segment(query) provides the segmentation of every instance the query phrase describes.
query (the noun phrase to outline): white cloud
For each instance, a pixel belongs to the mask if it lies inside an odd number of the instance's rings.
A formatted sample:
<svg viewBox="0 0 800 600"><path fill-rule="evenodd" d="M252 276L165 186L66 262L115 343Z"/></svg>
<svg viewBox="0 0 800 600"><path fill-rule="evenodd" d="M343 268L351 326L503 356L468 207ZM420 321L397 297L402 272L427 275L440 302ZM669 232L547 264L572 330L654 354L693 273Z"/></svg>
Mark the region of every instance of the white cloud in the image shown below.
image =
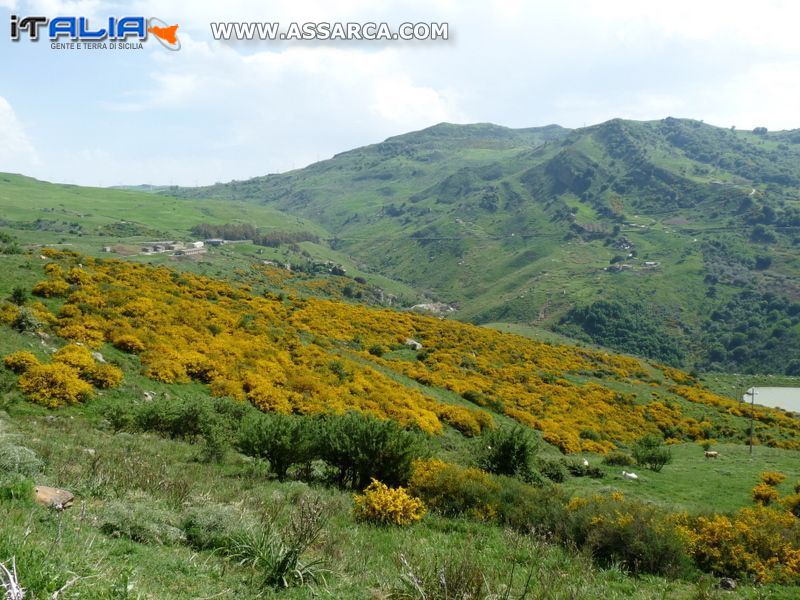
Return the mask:
<svg viewBox="0 0 800 600"><path fill-rule="evenodd" d="M379 78L374 82L372 91L373 101L369 106L370 110L386 121L405 129L410 129L434 122L462 120L459 112L447 97L445 93L429 87L415 85L408 77L401 76Z"/></svg>
<svg viewBox="0 0 800 600"><path fill-rule="evenodd" d="M0 170L15 172L28 172L39 164L38 156L22 125L16 115L12 107L5 98L0 97Z"/></svg>
<svg viewBox="0 0 800 600"><path fill-rule="evenodd" d="M193 183L246 177L300 166L341 151L442 121L487 121L518 127L554 123L575 127L617 117L655 119L669 115L692 117L723 126L785 128L800 126L795 107L800 103L800 39L794 32L800 19L800 3L788 0L652 0L494 0L400 0L377 3L372 0L326 0L220 1L138 0L132 2L93 0L37 0L17 3L21 14L40 11L104 16L124 13L156 16L180 25L181 52L167 52L157 46L119 56L42 53L34 59L60 81L54 90L65 98L82 97L81 103L55 102L42 109L50 122L36 138L46 164L41 169L89 182L99 181L97 160L52 161L50 155L79 137L84 145L108 153L106 177L124 178L127 164L133 181ZM452 37L448 42L220 43L212 41L208 22L237 20L300 21L448 21ZM17 98L49 96L48 80L14 63L0 70ZM111 129L135 141L120 150L105 132ZM113 85L101 85L112 62L120 74ZM80 137L68 124L81 123ZM89 82L93 95L82 93ZM154 143L164 137L170 144Z"/></svg>

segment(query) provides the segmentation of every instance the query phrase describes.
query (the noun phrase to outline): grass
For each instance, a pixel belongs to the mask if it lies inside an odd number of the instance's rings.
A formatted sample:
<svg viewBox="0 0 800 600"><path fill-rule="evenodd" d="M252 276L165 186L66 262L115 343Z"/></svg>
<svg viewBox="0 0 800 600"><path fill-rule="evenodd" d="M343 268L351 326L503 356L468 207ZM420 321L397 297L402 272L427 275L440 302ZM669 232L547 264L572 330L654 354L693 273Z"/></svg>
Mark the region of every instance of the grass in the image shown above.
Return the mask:
<svg viewBox="0 0 800 600"><path fill-rule="evenodd" d="M696 513L715 511L722 512L734 510L752 503L751 489L758 483L760 473L764 471L780 471L787 475L787 480L779 486L780 494L791 494L795 483L800 482L800 470L795 452L755 446L751 456L747 445L715 444L711 448L720 452L718 459L704 459L703 448L697 444L688 443L671 446L673 462L667 465L658 473L638 467L614 467L603 465L598 457L589 457L590 463L599 466L605 474L604 479L572 478L566 486L569 490L582 495L620 489L629 497L655 502L664 506ZM623 469L637 473L641 477L638 482L625 480L620 476Z"/></svg>
<svg viewBox="0 0 800 600"><path fill-rule="evenodd" d="M17 175L0 174L0 205L2 209L0 231L16 236L25 248L41 245L64 247L91 256L118 257L115 253L107 254L100 251L105 246L124 246L136 251L144 242L162 239L187 240L195 239L190 232L193 226L203 222L220 223L247 222L268 230L308 232L327 239L331 235L322 227L309 220L284 213L273 207L249 202L205 201L167 197L140 191L93 188L48 183ZM263 260L273 260L295 264L303 263L310 259L323 262L329 260L343 265L351 276L362 276L391 294L412 300L417 298L417 292L408 286L378 273L346 255L331 249L327 244L303 243L297 247L263 248L246 244L210 250L201 260L174 261L166 254L132 256L131 259L209 274L229 276L238 268L246 268ZM0 254L0 261L9 259Z"/></svg>
<svg viewBox="0 0 800 600"><path fill-rule="evenodd" d="M518 597L528 581L528 598L624 599L693 598L710 585L707 581L670 581L656 577L630 578L616 568L598 569L584 556L493 526L465 520L429 516L414 528L382 528L353 522L348 494L328 489L314 489L297 482L278 483L265 477L254 464L233 453L220 465L198 463L193 445L142 434L115 434L105 428L101 420L77 409L53 413L25 404L13 404L0 417L3 427L12 430L44 458L46 466L40 482L69 488L77 495L75 506L62 513L22 502L3 502L4 525L0 533L0 561L15 555L22 584L32 590L32 598L46 597L73 581L63 597L112 598L211 598L310 597L308 588L292 588L275 593L263 588L250 567L217 551L197 549L168 536L141 544L122 535L104 535L101 525L109 520L109 509L121 504L130 508L139 525L153 528L180 527L182 516L192 511L220 506L253 519L264 505L291 507L310 494L322 497L330 508L330 519L304 559L324 563L327 574L313 588L319 596L345 599L402 597L423 598L418 592L409 592L408 581L412 573L427 586L437 586L439 569L455 582L478 576L493 593L502 595L509 584L513 586L512 598ZM745 585L725 598L790 598L798 591L792 588L752 588ZM711 589L707 598L723 597Z"/></svg>

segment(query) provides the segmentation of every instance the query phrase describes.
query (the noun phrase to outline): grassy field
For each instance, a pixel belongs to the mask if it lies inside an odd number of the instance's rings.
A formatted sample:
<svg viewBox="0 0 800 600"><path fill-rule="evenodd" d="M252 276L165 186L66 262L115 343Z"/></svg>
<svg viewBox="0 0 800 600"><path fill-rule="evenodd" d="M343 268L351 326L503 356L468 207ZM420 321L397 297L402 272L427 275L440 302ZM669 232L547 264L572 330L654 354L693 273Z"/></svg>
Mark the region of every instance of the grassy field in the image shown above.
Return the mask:
<svg viewBox="0 0 800 600"><path fill-rule="evenodd" d="M487 588L500 597L521 598L527 585L526 598L557 599L592 599L793 598L798 592L797 588L740 586L736 594L717 592L714 580L678 581L649 576L630 578L618 569L599 569L585 556L491 525L431 516L412 528L382 528L356 523L350 515L351 499L347 493L297 482L281 483L269 480L260 466L232 453L222 464L200 463L196 446L144 434L113 433L94 410L65 410L55 414L23 404L7 403L0 415L0 434L22 441L44 459L46 467L37 483L66 487L78 495L75 506L61 513L18 501L0 501L4 517L0 538L0 556L15 556L25 585L33 591L32 598L44 598L71 582L61 598L256 598L267 597L304 598L314 596L348 599L403 597L423 598L417 592L407 596L409 575L447 567L467 578L477 575L485 580ZM325 505L326 516L323 534L308 555L324 565L325 579L312 587L270 592L259 587L258 572L214 552L194 549L185 541L182 527L188 515L224 510L243 519L255 519L279 505L288 511L302 498L313 497ZM104 532L118 529L137 532L138 541ZM655 478L649 476L641 485L644 490ZM786 465L778 458L774 466Z"/></svg>
<svg viewBox="0 0 800 600"><path fill-rule="evenodd" d="M0 232L5 231L20 240L23 247L50 246L74 250L90 256L119 257L118 252L102 253L103 247L109 246L131 259L211 275L228 277L236 270L267 260L300 265L310 260L325 262L329 260L342 265L352 277L363 276L373 284L412 303L419 297L418 292L406 285L375 272L366 265L324 244L304 242L298 246L274 248L243 244L211 249L198 260L176 260L167 254L142 255L139 251L143 243L164 240L191 241L191 228L201 223L251 223L264 231L305 232L325 238L330 236L322 227L306 219L284 213L272 207L248 202L198 201L168 197L137 191L52 184L17 175L0 174Z"/></svg>
<svg viewBox="0 0 800 600"><path fill-rule="evenodd" d="M711 449L719 452L719 459L704 459L703 449L699 444L689 443L671 446L673 461L660 472L647 471L636 467L612 467L602 464L600 457L588 457L591 463L600 467L606 475L603 479L575 478L566 487L581 495L597 492L607 493L613 490L623 491L627 496L657 503L663 506L691 512L722 512L731 511L752 502L751 490L759 481L759 473L766 471L780 471L787 475L787 480L778 487L782 494L791 494L795 484L800 482L800 466L795 452L780 450L756 445L751 456L748 446L738 444L714 444ZM620 476L623 469L636 472L640 477L638 481L625 480Z"/></svg>

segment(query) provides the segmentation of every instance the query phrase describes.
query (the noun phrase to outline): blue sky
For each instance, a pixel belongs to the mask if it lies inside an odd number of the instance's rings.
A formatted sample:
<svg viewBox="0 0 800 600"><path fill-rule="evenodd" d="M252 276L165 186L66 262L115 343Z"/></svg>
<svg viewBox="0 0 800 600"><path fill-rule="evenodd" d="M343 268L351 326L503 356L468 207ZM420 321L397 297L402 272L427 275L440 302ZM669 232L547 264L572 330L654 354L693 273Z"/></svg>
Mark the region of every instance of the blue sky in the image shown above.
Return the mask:
<svg viewBox="0 0 800 600"><path fill-rule="evenodd" d="M0 171L19 172L46 180L93 185L144 183L193 185L240 179L299 167L348 149L440 122L493 122L518 128L553 123L575 128L613 118L657 119L667 116L691 117L722 126L800 128L800 36L796 36L800 10L794 1L757 2L601 0L481 1L431 0L387 1L207 1L147 0L127 2L44 0L31 2L0 0L0 23L8 23L9 15L84 15L98 20L126 14L158 17L179 25L182 50L170 53L152 41L141 51L53 51L46 41L12 43L5 32L0 38ZM210 38L210 21L310 21L448 21L452 38L446 42L218 43Z"/></svg>

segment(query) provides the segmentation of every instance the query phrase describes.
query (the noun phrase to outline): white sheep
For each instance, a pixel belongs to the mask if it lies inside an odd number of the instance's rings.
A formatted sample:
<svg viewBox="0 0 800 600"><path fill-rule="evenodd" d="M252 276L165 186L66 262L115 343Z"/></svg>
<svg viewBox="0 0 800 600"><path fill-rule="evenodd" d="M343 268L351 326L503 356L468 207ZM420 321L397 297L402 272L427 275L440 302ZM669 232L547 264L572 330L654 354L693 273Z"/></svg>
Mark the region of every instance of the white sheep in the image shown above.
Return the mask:
<svg viewBox="0 0 800 600"><path fill-rule="evenodd" d="M639 479L638 475L632 472L628 472L623 470L622 472L622 476L624 479L628 479L634 481L638 481Z"/></svg>

